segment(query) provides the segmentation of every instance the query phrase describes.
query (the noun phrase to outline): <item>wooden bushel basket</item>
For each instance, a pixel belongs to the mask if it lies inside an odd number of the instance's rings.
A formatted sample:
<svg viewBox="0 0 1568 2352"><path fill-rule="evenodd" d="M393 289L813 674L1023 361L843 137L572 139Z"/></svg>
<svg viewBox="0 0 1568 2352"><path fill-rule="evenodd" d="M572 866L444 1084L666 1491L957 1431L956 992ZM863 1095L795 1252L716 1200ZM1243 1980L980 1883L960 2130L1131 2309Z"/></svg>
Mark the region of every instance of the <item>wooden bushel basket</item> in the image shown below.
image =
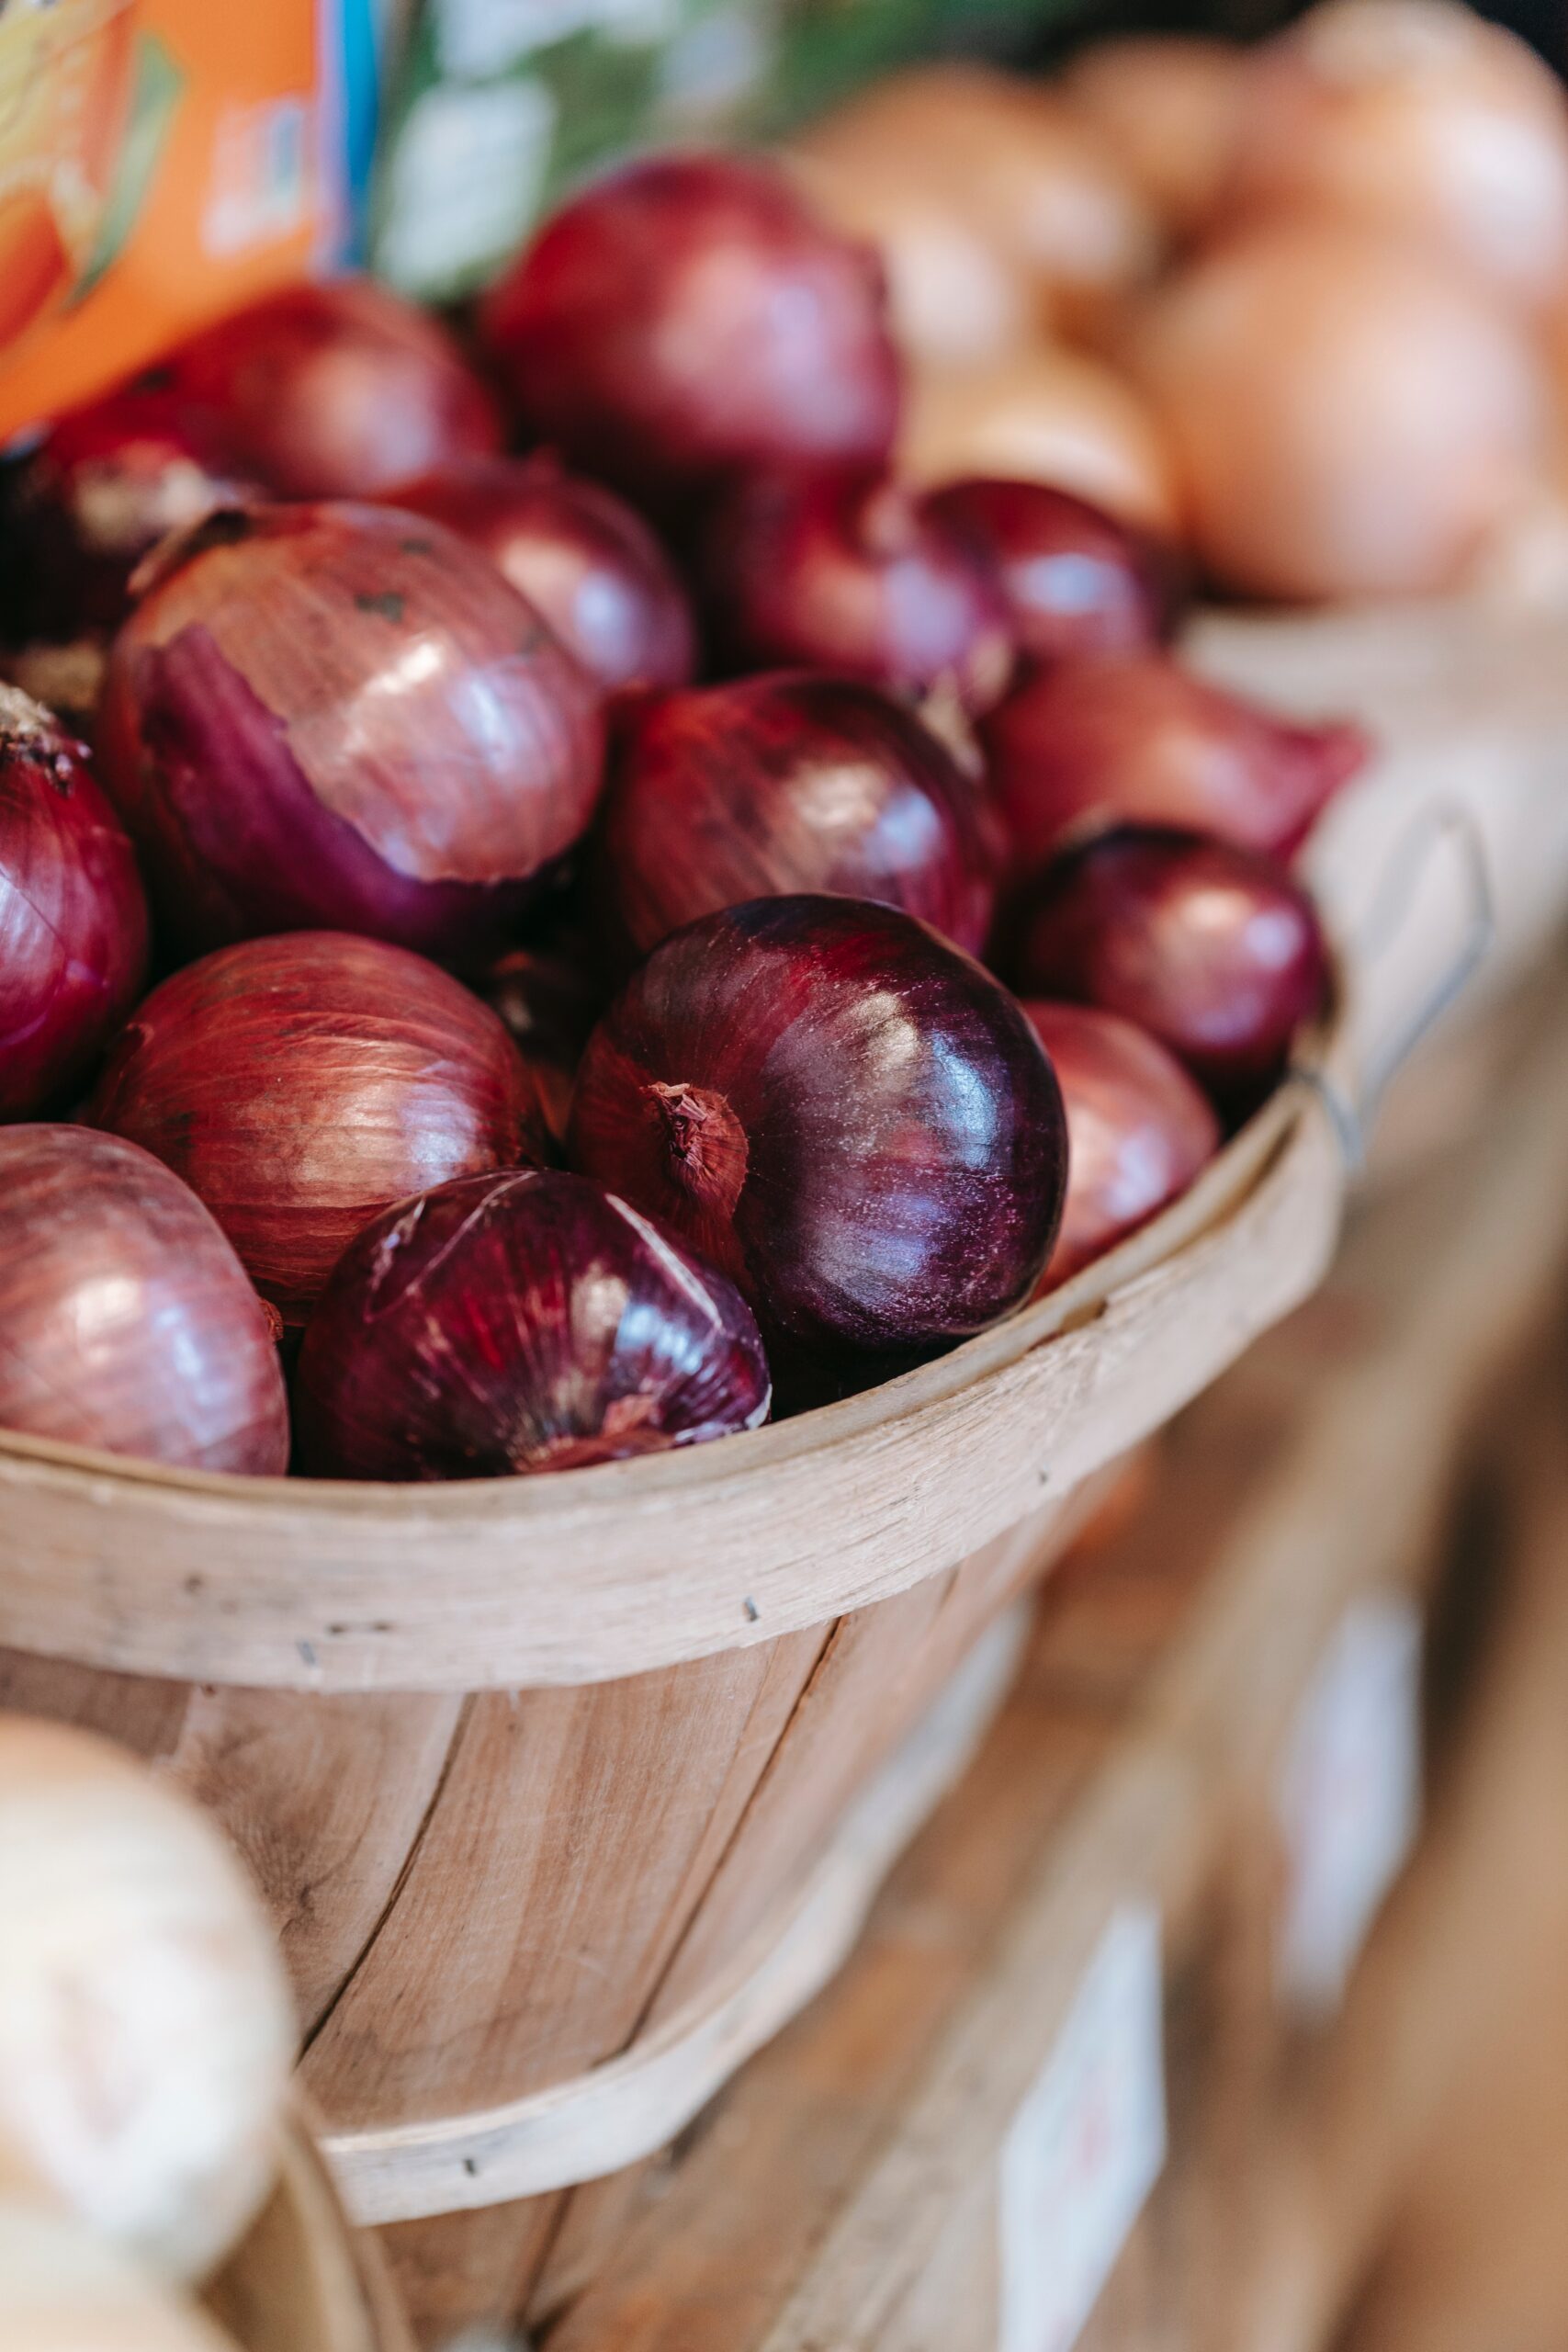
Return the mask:
<svg viewBox="0 0 1568 2352"><path fill-rule="evenodd" d="M242 2352L410 2352L410 2337L395 2304L375 2243L356 2234L346 2222L330 2179L304 2128L296 2121L287 2131L276 2188L262 2213L209 2289L206 2299Z"/></svg>
<svg viewBox="0 0 1568 2352"><path fill-rule="evenodd" d="M821 1412L700 1448L545 1478L403 1489L187 1476L0 1434L0 1702L105 1729L164 1767L220 1815L264 1885L277 1918L305 2022L304 2079L355 2217L379 2222L488 2206L606 2173L660 2145L832 1967L891 1852L867 1831L866 1804L913 1828L876 1775L986 1630L1071 1537L1095 1475L1166 1420L1315 1284L1334 1246L1346 1176L1346 1118L1363 1063L1353 958L1346 1000L1314 1056L1168 1214L1046 1300L932 1364ZM980 1675L970 1713L924 1754L928 1802L981 1724L988 1687Z"/></svg>

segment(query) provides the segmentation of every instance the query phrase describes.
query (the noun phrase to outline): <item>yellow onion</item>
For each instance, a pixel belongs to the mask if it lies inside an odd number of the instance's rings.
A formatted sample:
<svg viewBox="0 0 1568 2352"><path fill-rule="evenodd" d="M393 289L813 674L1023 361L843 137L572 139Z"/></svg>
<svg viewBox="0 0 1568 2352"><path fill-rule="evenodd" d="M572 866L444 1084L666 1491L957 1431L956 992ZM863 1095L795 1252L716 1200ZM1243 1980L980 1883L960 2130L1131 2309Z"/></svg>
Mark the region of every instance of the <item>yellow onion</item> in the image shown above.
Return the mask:
<svg viewBox="0 0 1568 2352"><path fill-rule="evenodd" d="M1196 37L1146 36L1100 43L1075 59L1057 85L1064 97L1092 124L1168 228L1178 237L1193 233L1211 219L1232 166L1246 83L1245 52L1234 43Z"/></svg>
<svg viewBox="0 0 1568 2352"><path fill-rule="evenodd" d="M935 485L967 476L1036 481L1069 491L1142 527L1171 537L1179 523L1173 466L1159 426L1138 390L1102 360L1077 351L1044 345L985 370L918 372L908 387L898 454L900 470L919 485Z"/></svg>
<svg viewBox="0 0 1568 2352"><path fill-rule="evenodd" d="M1191 541L1213 577L1230 588L1287 600L1426 594L1459 583L1491 536L1528 494L1543 460L1546 407L1540 356L1513 320L1475 288L1404 245L1333 226L1286 220L1259 226L1195 264L1149 304L1130 344L1131 358L1171 438Z"/></svg>
<svg viewBox="0 0 1568 2352"><path fill-rule="evenodd" d="M849 180L870 181L927 207L940 202L1047 289L1063 314L1089 312L1151 275L1163 242L1149 207L1095 129L1046 89L980 65L944 63L919 67L888 78L815 126L797 143L797 151Z"/></svg>
<svg viewBox="0 0 1568 2352"><path fill-rule="evenodd" d="M0 2341L8 2352L233 2352L231 2342L205 2313L149 2277L119 2252L66 2217L11 2197L0 2201Z"/></svg>
<svg viewBox="0 0 1568 2352"><path fill-rule="evenodd" d="M1556 77L1521 40L1452 0L1323 0L1290 32L1260 54L1247 93L1231 195L1238 209L1293 209L1414 237L1443 262L1471 269L1498 289L1534 304L1552 294L1568 272L1568 112Z"/></svg>
<svg viewBox="0 0 1568 2352"><path fill-rule="evenodd" d="M295 2046L289 1999L271 1933L256 1895L219 1832L194 1804L96 1736L14 1715L0 1721L0 2178L22 2183L162 2273L185 2278L203 2275L231 2245L260 2207L275 2169L281 2109Z"/></svg>

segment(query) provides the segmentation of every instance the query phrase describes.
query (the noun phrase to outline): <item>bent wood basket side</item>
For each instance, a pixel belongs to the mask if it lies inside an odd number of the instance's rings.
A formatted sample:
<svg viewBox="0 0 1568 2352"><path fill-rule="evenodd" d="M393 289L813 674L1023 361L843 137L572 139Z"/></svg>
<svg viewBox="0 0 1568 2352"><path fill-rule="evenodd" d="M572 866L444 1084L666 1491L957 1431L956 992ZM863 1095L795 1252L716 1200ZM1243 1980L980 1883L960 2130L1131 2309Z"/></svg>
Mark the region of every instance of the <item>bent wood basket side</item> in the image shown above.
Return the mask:
<svg viewBox="0 0 1568 2352"><path fill-rule="evenodd" d="M412 2352L412 2342L376 2242L352 2230L305 2127L296 2119L286 2131L275 2190L256 2222L208 2290L206 2301L242 2352Z"/></svg>

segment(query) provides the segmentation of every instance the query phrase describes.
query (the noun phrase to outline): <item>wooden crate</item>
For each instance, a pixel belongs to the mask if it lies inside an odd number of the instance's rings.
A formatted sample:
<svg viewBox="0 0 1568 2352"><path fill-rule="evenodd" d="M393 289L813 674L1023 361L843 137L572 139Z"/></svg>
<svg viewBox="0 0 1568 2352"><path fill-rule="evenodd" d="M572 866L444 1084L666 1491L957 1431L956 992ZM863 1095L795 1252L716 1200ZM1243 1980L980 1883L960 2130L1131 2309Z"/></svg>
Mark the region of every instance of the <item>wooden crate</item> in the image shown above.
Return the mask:
<svg viewBox="0 0 1568 2352"><path fill-rule="evenodd" d="M1552 1306L1568 1260L1568 1035L1561 981L1550 980L1517 1009L1506 1072L1485 1130L1366 1212L1325 1289L1174 1426L1149 1506L1109 1550L1069 1565L1045 1596L1023 1683L972 1772L897 1873L855 1962L804 2020L741 2076L669 2162L585 2194L549 2245L530 2250L531 2313L554 2352L976 2352L998 2342L998 2157L1014 2119L1057 2049L1085 1973L1111 1923L1152 1897L1162 1921L1169 2163L1124 2246L1082 2341L1103 2352L1216 2352L1254 2344L1274 2183L1266 2163L1281 2069L1336 2040L1319 1984L1314 2011L1284 1996L1279 1959L1292 1900L1292 1829L1281 1794L1349 1623L1427 1601L1472 1428Z"/></svg>

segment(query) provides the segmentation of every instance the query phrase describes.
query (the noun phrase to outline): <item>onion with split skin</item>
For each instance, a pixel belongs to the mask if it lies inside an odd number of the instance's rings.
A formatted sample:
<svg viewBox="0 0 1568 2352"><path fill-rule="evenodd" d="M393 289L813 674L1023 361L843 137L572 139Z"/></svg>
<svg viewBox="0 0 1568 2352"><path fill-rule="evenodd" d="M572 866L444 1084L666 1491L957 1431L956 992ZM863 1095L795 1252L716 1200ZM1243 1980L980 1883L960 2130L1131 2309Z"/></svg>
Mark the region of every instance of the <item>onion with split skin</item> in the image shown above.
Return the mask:
<svg viewBox="0 0 1568 2352"><path fill-rule="evenodd" d="M140 602L112 646L97 734L104 780L137 845L166 932L191 951L262 933L316 927L359 931L444 957L478 960L513 934L588 822L600 785L604 723L596 688L490 560L441 525L386 508L328 503L222 512L152 557Z"/></svg>
<svg viewBox="0 0 1568 2352"><path fill-rule="evenodd" d="M905 913L860 900L807 894L751 901L701 919L664 942L632 978L592 1037L579 1076L568 1148L572 1163L670 1227L734 1281L757 1312L775 1376L793 1398L869 1383L987 1327L1029 1297L1055 1240L1066 1175L1060 1094L1043 1052L1018 1005L987 972Z"/></svg>
<svg viewBox="0 0 1568 2352"><path fill-rule="evenodd" d="M0 685L0 1119L24 1116L63 1098L88 1075L98 1051L131 1005L144 979L148 951L147 907L130 843L91 774L86 748L67 736L48 712L17 689Z"/></svg>
<svg viewBox="0 0 1568 2352"><path fill-rule="evenodd" d="M281 1476L289 1455L287 1408L271 1322L227 1238L194 1193L155 1158L132 1143L68 1124L33 1124L0 1128L0 1428L188 1469Z"/></svg>
<svg viewBox="0 0 1568 2352"><path fill-rule="evenodd" d="M883 475L795 473L758 477L740 485L715 508L705 537L701 566L711 636L737 670L810 666L915 696L946 687L968 713L984 710L999 697L1010 674L1014 652L1006 608L991 569L961 535L930 514L897 481Z"/></svg>
<svg viewBox="0 0 1568 2352"><path fill-rule="evenodd" d="M1184 1193L1219 1148L1222 1131L1212 1105L1179 1061L1151 1035L1112 1013L1080 1004L1033 1001L1023 1007L1052 1063L1063 1095L1068 1143L1068 1173L1062 1225L1040 1288L1052 1289L1134 1232Z"/></svg>
<svg viewBox="0 0 1568 2352"><path fill-rule="evenodd" d="M896 904L975 954L985 944L993 905L996 851L982 792L926 726L886 696L856 682L806 673L785 673L648 699L628 714L620 733L593 856L596 897L613 940L644 955L684 923L743 899L816 889Z"/></svg>
<svg viewBox="0 0 1568 2352"><path fill-rule="evenodd" d="M1197 553L1216 582L1249 594L1296 601L1416 595L1458 587L1489 538L1529 497L1544 464L1546 404L1540 357L1513 318L1416 250L1359 232L1292 218L1258 225L1201 258L1152 300L1129 345L1131 360L1172 440Z"/></svg>
<svg viewBox="0 0 1568 2352"><path fill-rule="evenodd" d="M348 277L328 284L294 286L228 316L174 352L161 371L179 394L215 412L244 460L281 496L291 499L374 499L396 484L452 458L492 454L502 446L498 405L446 329L432 316L368 277Z"/></svg>
<svg viewBox="0 0 1568 2352"><path fill-rule="evenodd" d="M1161 1041L1231 1114L1239 1114L1278 1080L1297 1030L1321 1007L1327 982L1327 956L1312 900L1275 860L1201 835L1155 827L1128 827L1099 836L1055 862L1029 899L1014 969L1024 995L1086 1002L1131 1021Z"/></svg>
<svg viewBox="0 0 1568 2352"><path fill-rule="evenodd" d="M458 1175L547 1161L550 1147L537 1085L497 1015L445 972L403 950L346 934L299 933L222 949L166 978L144 1001L112 1051L87 1110L92 1123L141 1145L177 1172L214 1214L260 1291L290 1324L301 1322L348 1241L386 1205Z"/></svg>
<svg viewBox="0 0 1568 2352"><path fill-rule="evenodd" d="M1200 677L1161 650L1062 663L1026 679L981 726L990 780L1013 849L1015 879L1038 873L1068 836L1084 829L1133 822L1189 828L1282 858L1292 855L1332 797L1365 765L1371 748L1364 731L1350 720L1314 725L1289 721Z"/></svg>
<svg viewBox="0 0 1568 2352"><path fill-rule="evenodd" d="M722 155L681 154L649 157L602 176L560 208L482 302L481 334L526 428L583 467L640 497L682 513L692 493L739 471L793 465L877 465L886 458L897 419L897 368L874 257L817 220L782 172L760 162Z"/></svg>
<svg viewBox="0 0 1568 2352"><path fill-rule="evenodd" d="M1409 240L1450 272L1472 273L1502 296L1531 307L1553 298L1568 275L1568 113L1558 77L1522 39L1456 0L1323 0L1259 53L1248 75L1228 199L1239 218L1261 211L1308 214Z"/></svg>
<svg viewBox="0 0 1568 2352"><path fill-rule="evenodd" d="M239 2352L234 2344L204 2312L78 2223L28 2199L0 2195L0 2338L8 2352Z"/></svg>
<svg viewBox="0 0 1568 2352"><path fill-rule="evenodd" d="M296 2037L287 1981L262 1905L220 1831L192 1802L105 1741L71 1727L11 1715L0 1719L0 2167L119 2248L175 2278L203 2277L230 2248L257 2211L273 2177Z"/></svg>
<svg viewBox="0 0 1568 2352"><path fill-rule="evenodd" d="M640 515L602 485L568 472L548 451L521 460L502 457L458 459L397 489L389 503L438 521L484 550L543 617L559 641L606 693L632 686L667 687L683 684L693 676L697 657L694 622L685 592L665 550Z"/></svg>
<svg viewBox="0 0 1568 2352"><path fill-rule="evenodd" d="M578 1468L699 1442L760 1424L769 1410L770 1377L754 1317L732 1284L617 1197L581 1176L534 1170L461 1178L389 1210L357 1237L335 1270L306 1330L295 1389L302 1464L321 1475L400 1480L479 1477Z"/></svg>

